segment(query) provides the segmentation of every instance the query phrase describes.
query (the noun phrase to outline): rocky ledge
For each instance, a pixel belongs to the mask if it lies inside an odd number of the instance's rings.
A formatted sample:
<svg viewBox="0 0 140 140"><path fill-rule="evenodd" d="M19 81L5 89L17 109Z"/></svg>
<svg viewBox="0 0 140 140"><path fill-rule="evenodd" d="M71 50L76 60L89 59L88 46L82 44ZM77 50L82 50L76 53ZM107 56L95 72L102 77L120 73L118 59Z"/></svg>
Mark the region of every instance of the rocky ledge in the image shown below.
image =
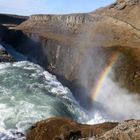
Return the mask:
<svg viewBox="0 0 140 140"><path fill-rule="evenodd" d="M93 12L82 14L56 15L34 15L24 22L18 26L11 30L4 29L0 31L1 40L7 44L9 44L15 48L19 52L24 54L30 58L33 62L37 63L47 70L53 74L57 76L58 80L65 86L67 86L71 90L75 97L80 102L86 98L84 95L87 93L92 92L93 87L96 86L98 80L100 75L110 62L114 54L120 54L115 69L114 73L116 82L120 84L118 85L128 90L132 93L140 93L140 54L140 19L139 21L140 13L140 7L139 0L119 0L115 2L115 3L103 8L98 9ZM125 3L125 7L117 9L123 5Z"/></svg>
<svg viewBox="0 0 140 140"><path fill-rule="evenodd" d="M63 118L58 118L52 118L47 120L41 121L37 123L28 130L27 135L27 140L81 140L89 140L89 138L93 139L94 140L110 140L108 139L117 140L136 140L140 139L140 121L134 120L125 121L121 123L114 122L108 122L100 124L93 125L89 125L81 124L75 122L69 119Z"/></svg>
<svg viewBox="0 0 140 140"><path fill-rule="evenodd" d="M70 88L70 89L79 102L86 99L84 95L86 93L92 92L92 88L96 85L97 80L107 65L105 64L109 64L111 59L114 54L120 54L119 60L116 63L115 71L114 73L116 82L120 84L118 85L128 90L132 93L140 93L140 54L140 19L139 21L140 13L140 7L139 0L119 0L114 3L108 6L89 13L81 14L59 15L36 15L32 16L26 21L21 24L15 28L22 31L30 38L35 41L39 42L41 46L39 50L42 50L43 54L39 54L37 49L35 56L39 55L42 61L42 66L46 68L52 73L56 75L59 80L64 85ZM22 48L20 47L15 47L19 50L28 54L28 50L27 45ZM84 96L83 100L78 98Z"/></svg>
<svg viewBox="0 0 140 140"><path fill-rule="evenodd" d="M0 62L14 62L15 61L14 58L11 58L13 57L9 55L6 51L2 50L0 50Z"/></svg>
<svg viewBox="0 0 140 140"><path fill-rule="evenodd" d="M27 140L76 140L80 138L82 138L91 137L91 136L104 133L114 128L119 123L106 123L99 125L101 124L91 126L89 125L83 125L75 122L69 119L65 118L64 118L57 117L42 121L41 121L37 123L33 126L32 126L30 130L28 130L27 135Z"/></svg>
<svg viewBox="0 0 140 140"><path fill-rule="evenodd" d="M14 27L20 24L24 21L28 19L28 17L26 16L22 16L7 14L0 14L0 24L5 25L3 26L10 27L8 28Z"/></svg>

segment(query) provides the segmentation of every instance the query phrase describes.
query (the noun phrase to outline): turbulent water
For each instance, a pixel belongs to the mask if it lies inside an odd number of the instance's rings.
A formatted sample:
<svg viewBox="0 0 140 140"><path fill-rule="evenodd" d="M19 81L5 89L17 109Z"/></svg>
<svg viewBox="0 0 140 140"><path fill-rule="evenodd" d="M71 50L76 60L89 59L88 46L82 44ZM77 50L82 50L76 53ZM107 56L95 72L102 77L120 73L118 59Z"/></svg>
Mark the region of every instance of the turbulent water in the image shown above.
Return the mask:
<svg viewBox="0 0 140 140"><path fill-rule="evenodd" d="M62 86L62 85L56 78L56 77L45 71L39 66L27 61L20 61L22 62L8 63L1 63L0 66L0 140L25 140L24 134L26 134L26 130L36 122L40 120L49 118L55 116L60 116L72 118L72 119L81 123L86 123L91 124L100 123L105 121L129 119L136 118L136 119L140 117L140 110L139 106L138 97L134 95L127 94L125 90L121 89L107 76L100 89L97 99L97 104L93 104L92 110L88 112L81 108L77 102L68 88Z"/></svg>
<svg viewBox="0 0 140 140"><path fill-rule="evenodd" d="M0 50L5 50L16 60L22 62L8 63L0 63L0 140L25 140L26 130L32 126L35 122L55 116L60 116L67 117L71 118L76 121L82 123L92 124L99 123L106 121L118 120L135 119L140 119L140 109L139 96L135 94L131 94L128 90L122 88L116 82L112 81L112 67L110 72L108 73L105 78L100 84L100 88L97 95L92 107L90 111L86 111L82 108L79 105L68 88L62 86L62 85L56 78L56 77L44 70L39 66L25 60L31 60L27 57L17 52L10 46L3 44L3 47L0 43ZM90 57L88 60L88 66L90 63Z"/></svg>
<svg viewBox="0 0 140 140"><path fill-rule="evenodd" d="M87 116L85 114L73 97L69 89L62 86L60 82L58 82L56 78L52 75L45 71L39 66L29 62L25 61L24 62L6 63L0 64L0 140L11 140L24 139L21 134L25 134L25 130L31 126L34 123L39 120L44 119L55 116L64 116L69 117L75 120L80 122L84 122Z"/></svg>

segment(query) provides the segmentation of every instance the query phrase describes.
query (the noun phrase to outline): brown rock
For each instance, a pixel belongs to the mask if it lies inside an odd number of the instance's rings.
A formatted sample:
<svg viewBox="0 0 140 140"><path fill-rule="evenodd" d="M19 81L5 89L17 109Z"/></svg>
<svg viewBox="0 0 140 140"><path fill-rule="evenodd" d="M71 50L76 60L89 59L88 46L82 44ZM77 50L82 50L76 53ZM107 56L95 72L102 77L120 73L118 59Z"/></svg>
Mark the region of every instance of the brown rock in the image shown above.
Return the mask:
<svg viewBox="0 0 140 140"><path fill-rule="evenodd" d="M32 53L32 58L39 59L37 60L41 62L39 64L57 76L57 77L65 86L69 87L76 97L77 96L80 101L85 100L86 97L82 95L90 92L93 87L96 83L102 72L108 65L113 54L121 53L121 60L116 61L115 72L115 80L120 83L120 85L127 89L131 92L135 92L140 93L140 77L138 73L140 72L140 19L139 21L140 13L140 0L118 0L117 2L110 6L98 9L94 12L82 14L54 15L35 15L31 16L28 20L24 22L14 29L21 30L30 38L41 43L41 45L34 51L33 47L30 48L31 44L24 44L25 41L21 43L15 43L16 39L11 39L17 50L23 52L28 55L28 54ZM22 36L13 34L18 37L19 37L21 41L24 40ZM90 64L87 60L87 56L91 59ZM84 74L84 82L81 78ZM80 96L84 99L79 99ZM97 70L94 69L96 66Z"/></svg>
<svg viewBox="0 0 140 140"><path fill-rule="evenodd" d="M91 125L79 124L71 120L64 118L55 117L47 120L41 121L35 124L27 133L27 140L87 140L90 138L94 140L139 140L140 138L140 120L131 120L118 123L106 123L94 125Z"/></svg>
<svg viewBox="0 0 140 140"><path fill-rule="evenodd" d="M79 138L83 138L90 137L94 135L97 135L102 134L112 129L119 124L117 123L106 123L95 125L89 126L91 125L85 125L79 124L69 119L56 117L47 120L41 121L37 123L29 130L28 129L27 136L27 140L73 140L71 139L76 140Z"/></svg>
<svg viewBox="0 0 140 140"><path fill-rule="evenodd" d="M125 2L125 0L117 0L118 4L119 3Z"/></svg>
<svg viewBox="0 0 140 140"><path fill-rule="evenodd" d="M139 140L140 138L140 121L132 120L128 121L126 121L121 123L117 126L111 130L105 133L93 138L93 140Z"/></svg>
<svg viewBox="0 0 140 140"><path fill-rule="evenodd" d="M19 25L16 29L22 30L26 34L32 39L41 43L42 47L40 47L42 51L37 55L42 56L42 66L57 76L57 77L62 84L70 88L73 93L79 100L80 103L87 98L83 95L92 91L91 90L96 83L102 72L108 64L113 54L121 53L122 56L121 61L117 62L118 66L115 69L115 80L120 83L120 85L127 89L131 92L135 93L140 93L140 78L139 74L140 68L140 19L139 21L140 13L140 0L118 0L117 2L110 6L98 9L95 11L90 13L82 14L56 15L35 15L31 16L28 20ZM87 60L87 56L91 59L90 64ZM84 76L84 83L82 78L80 77ZM83 99L79 99L80 96ZM93 69L96 67L97 70ZM23 48L25 49L27 45Z"/></svg>

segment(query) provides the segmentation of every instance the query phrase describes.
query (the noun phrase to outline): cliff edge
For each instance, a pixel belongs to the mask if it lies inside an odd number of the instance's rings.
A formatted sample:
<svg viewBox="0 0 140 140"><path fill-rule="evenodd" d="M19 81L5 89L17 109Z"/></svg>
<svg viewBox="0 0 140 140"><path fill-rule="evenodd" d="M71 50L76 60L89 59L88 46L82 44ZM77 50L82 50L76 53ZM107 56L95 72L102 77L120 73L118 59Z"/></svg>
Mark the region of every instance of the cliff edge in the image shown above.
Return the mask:
<svg viewBox="0 0 140 140"><path fill-rule="evenodd" d="M95 84L98 78L94 75L100 75L105 68L110 62L113 54L119 53L122 57L116 62L115 71L115 76L116 81L120 83L121 86L135 93L140 93L140 87L139 89L140 81L140 27L140 0L119 0L114 3L106 7L101 8L89 13L81 14L57 15L35 15L31 16L28 20L19 25L16 29L22 30L26 34L32 39L41 43L45 58L44 57L43 67L46 65L49 71L56 75L61 82L68 87L79 96L78 93L83 91L90 92L90 90ZM93 61L93 63L88 64L85 58L88 56L90 56ZM86 77L86 83L81 81L83 81L79 75L79 72ZM98 72L92 68L96 65ZM86 71L90 71L86 74L84 65L85 66L89 69L86 69ZM78 91L74 90L80 87ZM69 83L74 86L69 86ZM45 60L48 62L45 64ZM102 62L99 65L98 62ZM93 60L97 60L96 62ZM91 70L93 73L92 75Z"/></svg>

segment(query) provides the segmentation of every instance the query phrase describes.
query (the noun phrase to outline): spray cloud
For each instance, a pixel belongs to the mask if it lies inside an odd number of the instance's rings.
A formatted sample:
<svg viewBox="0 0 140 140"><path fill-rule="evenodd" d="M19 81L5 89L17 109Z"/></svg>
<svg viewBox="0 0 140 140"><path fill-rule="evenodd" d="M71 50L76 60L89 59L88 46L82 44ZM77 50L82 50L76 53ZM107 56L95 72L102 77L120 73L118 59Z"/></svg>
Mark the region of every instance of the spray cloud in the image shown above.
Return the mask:
<svg viewBox="0 0 140 140"><path fill-rule="evenodd" d="M75 51L75 55L77 58L77 54L81 54L79 71L78 78L78 82L85 88L87 92L86 93L88 97L92 96L92 88L95 87L98 82L100 75L105 68L106 66L107 68L110 60L110 56L114 53L117 53L117 49L114 49L113 47L109 49L102 46L103 42L111 37L110 34L105 36L101 34L96 34L98 29L98 25L86 25L82 30L80 34L76 39L81 41L78 43L78 47L76 47ZM96 101L100 103L102 105L103 109L110 119L116 120L135 119L139 119L140 117L140 102L139 104L140 97L138 94L130 92L129 90L125 88L120 86L120 84L113 80L114 75L113 64L110 70L106 75L102 82L100 84L100 90L98 91L98 95L96 99ZM92 110L95 110L94 106L93 106ZM89 104L88 100L86 103Z"/></svg>

